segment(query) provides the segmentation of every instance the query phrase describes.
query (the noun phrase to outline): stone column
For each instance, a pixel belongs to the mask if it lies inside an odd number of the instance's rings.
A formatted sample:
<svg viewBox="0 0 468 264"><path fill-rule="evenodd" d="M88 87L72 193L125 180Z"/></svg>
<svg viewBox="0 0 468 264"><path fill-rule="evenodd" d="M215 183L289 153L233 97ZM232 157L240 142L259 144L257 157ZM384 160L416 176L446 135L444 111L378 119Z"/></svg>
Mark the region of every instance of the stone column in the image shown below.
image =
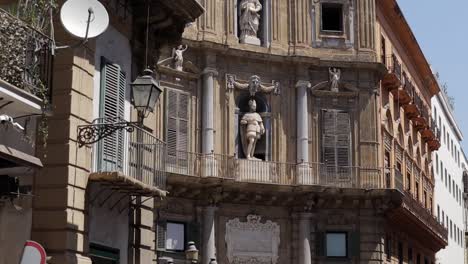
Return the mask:
<svg viewBox="0 0 468 264"><path fill-rule="evenodd" d="M296 119L297 141L296 147L297 151L297 184L312 184L316 183L313 178L311 172L309 165L308 139L308 130L309 126L308 119L308 109L307 90L310 86L310 83L307 81L298 81L296 85L297 90L296 95L297 99L296 100L297 110Z"/></svg>
<svg viewBox="0 0 468 264"><path fill-rule="evenodd" d="M296 120L297 126L297 163L309 163L308 150L308 110L307 89L311 84L307 81L298 81L296 85L297 90L296 94L297 112L297 116Z"/></svg>
<svg viewBox="0 0 468 264"><path fill-rule="evenodd" d="M300 213L299 216L299 229L298 240L299 238L298 245L298 252L299 264L311 264L311 248L310 244L311 222L312 213Z"/></svg>
<svg viewBox="0 0 468 264"><path fill-rule="evenodd" d="M214 109L213 111L214 103L214 78L219 74L216 70L212 68L205 68L202 73L203 77L203 86L202 99L203 97L202 106L202 153L207 154L214 152Z"/></svg>
<svg viewBox="0 0 468 264"><path fill-rule="evenodd" d="M218 208L213 206L209 206L204 208L203 217L203 250L202 254L203 258L202 263L209 263L212 258L216 258L215 227L215 213Z"/></svg>

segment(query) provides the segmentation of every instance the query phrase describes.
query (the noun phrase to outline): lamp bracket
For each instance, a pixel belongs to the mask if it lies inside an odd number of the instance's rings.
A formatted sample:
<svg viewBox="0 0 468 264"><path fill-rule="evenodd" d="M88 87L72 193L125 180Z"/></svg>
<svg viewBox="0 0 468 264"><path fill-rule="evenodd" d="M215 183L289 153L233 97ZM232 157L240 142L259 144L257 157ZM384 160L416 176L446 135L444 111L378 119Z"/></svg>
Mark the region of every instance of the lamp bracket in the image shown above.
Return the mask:
<svg viewBox="0 0 468 264"><path fill-rule="evenodd" d="M121 130L125 130L130 133L134 131L136 126L140 123L136 122L118 121L111 123L95 123L88 125L84 125L78 126L78 135L77 140L80 148L86 145L90 145L95 143L111 135L117 131Z"/></svg>

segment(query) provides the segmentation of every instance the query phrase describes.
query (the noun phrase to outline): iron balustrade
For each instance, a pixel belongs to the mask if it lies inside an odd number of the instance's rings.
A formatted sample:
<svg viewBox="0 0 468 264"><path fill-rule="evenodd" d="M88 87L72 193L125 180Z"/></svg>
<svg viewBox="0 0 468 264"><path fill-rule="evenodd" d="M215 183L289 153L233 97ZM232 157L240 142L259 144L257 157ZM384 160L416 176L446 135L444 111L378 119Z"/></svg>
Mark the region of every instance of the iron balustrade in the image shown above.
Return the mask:
<svg viewBox="0 0 468 264"><path fill-rule="evenodd" d="M139 126L128 123L128 129L116 130L111 134L94 144L95 167L94 172L119 172L126 176L139 181L144 184L162 189L166 189L166 150L165 143L156 138L150 133ZM98 118L92 124L98 126L101 124L112 124L116 122L116 118Z"/></svg>
<svg viewBox="0 0 468 264"><path fill-rule="evenodd" d="M53 66L53 50L54 48L53 41L48 37L2 9L0 9L0 78L9 83L17 87L37 96L42 99L50 101L51 97Z"/></svg>

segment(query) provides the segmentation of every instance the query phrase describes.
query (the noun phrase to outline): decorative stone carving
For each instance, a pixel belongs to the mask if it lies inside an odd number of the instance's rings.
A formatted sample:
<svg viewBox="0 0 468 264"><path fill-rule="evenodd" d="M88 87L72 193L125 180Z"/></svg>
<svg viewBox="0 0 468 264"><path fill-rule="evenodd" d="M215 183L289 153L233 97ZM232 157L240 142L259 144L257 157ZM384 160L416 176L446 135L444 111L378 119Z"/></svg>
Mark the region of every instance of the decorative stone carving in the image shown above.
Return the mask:
<svg viewBox="0 0 468 264"><path fill-rule="evenodd" d="M262 6L259 0L242 0L240 4L240 9L241 13L240 18L240 31L241 33L240 38L240 42L248 44L259 45L261 44L260 40L257 35L259 29L260 21L260 15L258 12L262 11Z"/></svg>
<svg viewBox="0 0 468 264"><path fill-rule="evenodd" d="M247 159L254 159L259 160L254 157L256 144L257 142L265 132L265 130L261 116L256 112L256 101L252 98L249 102L249 113L244 114L240 122L241 124L241 139L243 147L244 153Z"/></svg>
<svg viewBox="0 0 468 264"><path fill-rule="evenodd" d="M183 58L183 54L188 48L188 46L186 45L180 45L176 48L173 48L172 52L172 56L174 63L174 68L179 71L183 71L183 63L184 59Z"/></svg>
<svg viewBox="0 0 468 264"><path fill-rule="evenodd" d="M226 223L226 231L225 240L227 244L227 256L230 264L276 264L278 260L278 250L280 242L280 225L269 220L264 223L261 223L261 216L255 215L247 215L247 222L242 222L237 218L230 220Z"/></svg>
<svg viewBox="0 0 468 264"><path fill-rule="evenodd" d="M329 72L330 80L329 79L330 86L330 91L334 92L338 92L339 90L339 84L341 76L341 70L336 68L329 68Z"/></svg>
<svg viewBox="0 0 468 264"><path fill-rule="evenodd" d="M250 96L254 97L257 92L265 93L269 93L273 92L276 95L280 95L280 83L276 81L272 81L272 85L268 86L261 83L260 77L256 75L252 75L247 82L241 82L237 81L234 75L226 74L227 90L231 93L234 89L245 90L249 90Z"/></svg>

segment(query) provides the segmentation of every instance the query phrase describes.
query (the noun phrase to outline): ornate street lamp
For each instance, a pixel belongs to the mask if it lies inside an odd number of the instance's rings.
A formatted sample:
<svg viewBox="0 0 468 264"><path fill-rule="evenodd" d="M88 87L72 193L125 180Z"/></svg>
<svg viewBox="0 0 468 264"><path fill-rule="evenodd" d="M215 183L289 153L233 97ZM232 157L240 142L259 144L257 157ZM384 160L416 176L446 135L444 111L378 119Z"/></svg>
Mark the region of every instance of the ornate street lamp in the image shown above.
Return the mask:
<svg viewBox="0 0 468 264"><path fill-rule="evenodd" d="M112 122L95 123L88 125L78 126L78 136L77 140L80 148L81 146L93 144L111 135L117 131L125 129L129 132L133 132L136 124L136 126L142 126L144 118L148 115L149 112L153 112L162 90L159 86L158 82L152 77L152 70L146 69L143 75L138 77L131 85L131 101L138 114L138 118L137 122L128 122L117 119L113 119Z"/></svg>
<svg viewBox="0 0 468 264"><path fill-rule="evenodd" d="M186 260L190 263L198 263L198 254L199 252L195 245L196 244L192 241L191 241L189 242L188 243L188 247L186 251L185 250Z"/></svg>
<svg viewBox="0 0 468 264"><path fill-rule="evenodd" d="M159 86L158 82L152 77L153 72L149 69L145 69L142 76L137 77L135 81L131 84L132 104L138 112L138 122L142 123L144 118L147 116L148 112L153 112L162 90Z"/></svg>

